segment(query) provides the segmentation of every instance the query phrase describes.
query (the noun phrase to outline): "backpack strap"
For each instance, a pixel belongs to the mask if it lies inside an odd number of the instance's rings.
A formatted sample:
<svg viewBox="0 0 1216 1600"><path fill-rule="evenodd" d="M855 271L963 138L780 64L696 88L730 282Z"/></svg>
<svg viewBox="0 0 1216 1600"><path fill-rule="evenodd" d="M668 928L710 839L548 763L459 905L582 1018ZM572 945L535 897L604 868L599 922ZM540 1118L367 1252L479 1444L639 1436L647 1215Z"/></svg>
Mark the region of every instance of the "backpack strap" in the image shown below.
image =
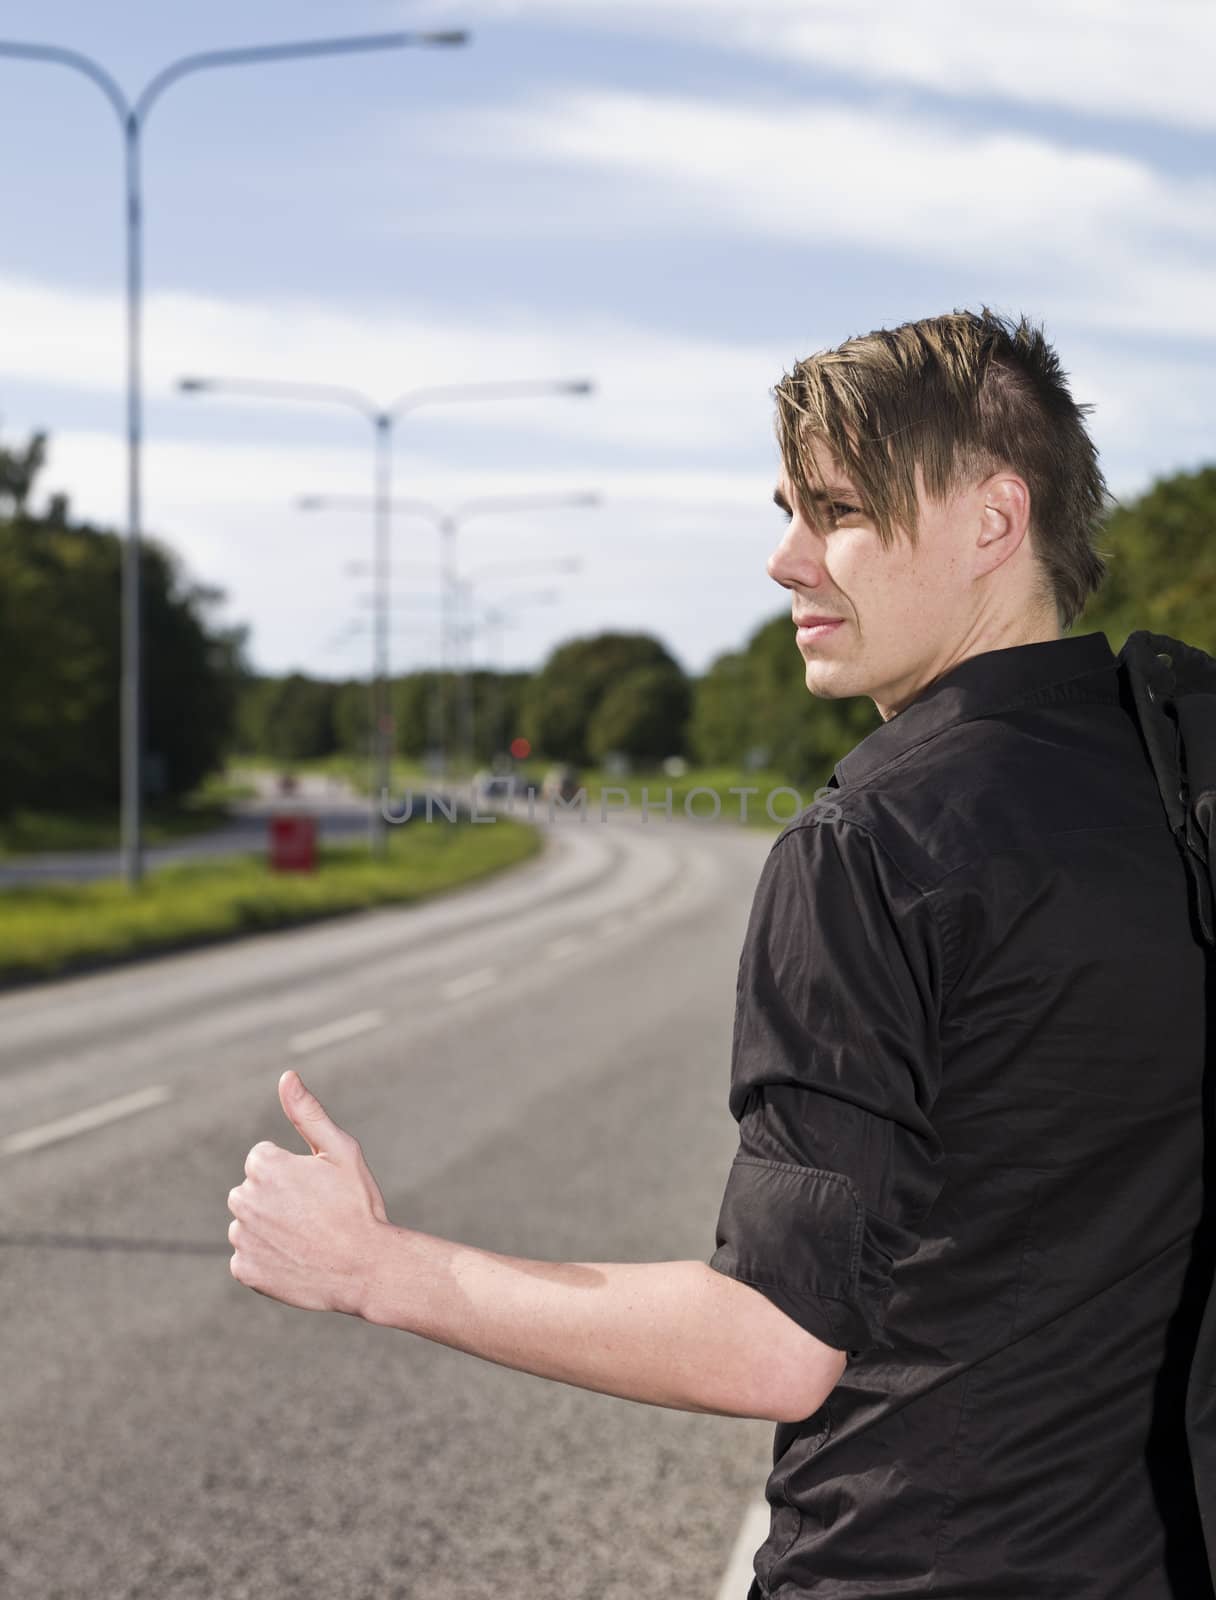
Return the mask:
<svg viewBox="0 0 1216 1600"><path fill-rule="evenodd" d="M1195 883L1200 928L1207 943L1216 948L1216 659L1199 649L1167 635L1140 630L1131 633L1116 659L1136 710L1169 824Z"/></svg>

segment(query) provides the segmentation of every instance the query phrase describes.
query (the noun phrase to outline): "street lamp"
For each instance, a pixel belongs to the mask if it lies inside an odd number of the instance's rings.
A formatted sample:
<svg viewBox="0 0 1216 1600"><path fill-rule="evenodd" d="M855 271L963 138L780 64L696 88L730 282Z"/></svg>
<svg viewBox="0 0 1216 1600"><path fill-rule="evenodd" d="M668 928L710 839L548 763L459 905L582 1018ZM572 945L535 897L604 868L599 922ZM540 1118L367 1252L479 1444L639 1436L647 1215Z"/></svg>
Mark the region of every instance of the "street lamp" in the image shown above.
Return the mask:
<svg viewBox="0 0 1216 1600"><path fill-rule="evenodd" d="M376 590L380 597L373 646L373 738L375 765L370 821L373 852L382 856L387 850L387 822L382 812L390 789L391 718L389 700L387 597L389 588L391 515L395 505L391 489L394 422L404 413L434 402L526 397L550 394L589 395L595 386L588 380L516 380L422 387L403 393L389 407L381 408L374 399L353 388L319 383L234 378L182 377L177 387L186 394L210 393L344 405L353 408L373 424L374 432L374 492L371 500L374 522L373 562ZM322 497L308 497L308 508L329 500Z"/></svg>
<svg viewBox="0 0 1216 1600"><path fill-rule="evenodd" d="M122 643L120 763L121 848L127 885L136 888L142 876L142 792L143 772L140 583L142 383L141 321L142 317L142 236L141 141L143 128L152 105L173 83L195 72L216 68L404 47L464 45L470 36L464 31L393 32L204 52L190 55L170 63L151 78L132 102L103 65L80 52L51 45L0 41L0 57L56 64L78 71L100 88L117 114L125 143L128 516L122 575Z"/></svg>
<svg viewBox="0 0 1216 1600"><path fill-rule="evenodd" d="M440 625L440 660L439 681L436 692L436 735L442 776L446 775L445 717L443 698L443 676L447 669L452 626L450 604L457 587L455 564L457 531L464 522L478 515L525 510L598 506L602 499L596 491L583 491L550 495L522 494L480 497L463 503L452 509L445 509L425 500L395 497L392 502L392 512L428 518L437 526L440 534L440 589L444 604ZM307 495L296 500L300 510L366 508L365 497L346 495ZM387 570L382 584L377 584L381 611L387 604ZM590 384L577 392L590 391Z"/></svg>

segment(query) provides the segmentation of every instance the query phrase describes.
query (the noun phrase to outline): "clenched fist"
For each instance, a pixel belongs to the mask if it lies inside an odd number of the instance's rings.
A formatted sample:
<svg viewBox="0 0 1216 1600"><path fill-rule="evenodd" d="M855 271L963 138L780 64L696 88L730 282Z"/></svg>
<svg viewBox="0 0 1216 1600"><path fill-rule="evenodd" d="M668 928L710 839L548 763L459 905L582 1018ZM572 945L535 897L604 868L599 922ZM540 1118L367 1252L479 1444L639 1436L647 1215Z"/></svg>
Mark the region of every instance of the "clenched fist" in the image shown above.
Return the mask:
<svg viewBox="0 0 1216 1600"><path fill-rule="evenodd" d="M311 1155L293 1153L265 1140L253 1146L245 1162L245 1180L228 1193L228 1207L234 1218L227 1233L234 1250L229 1266L234 1279L258 1292L301 1309L335 1311L361 1317L387 1217L383 1197L355 1138L337 1126L292 1069L281 1075L277 1089L285 1114L309 1146Z"/></svg>

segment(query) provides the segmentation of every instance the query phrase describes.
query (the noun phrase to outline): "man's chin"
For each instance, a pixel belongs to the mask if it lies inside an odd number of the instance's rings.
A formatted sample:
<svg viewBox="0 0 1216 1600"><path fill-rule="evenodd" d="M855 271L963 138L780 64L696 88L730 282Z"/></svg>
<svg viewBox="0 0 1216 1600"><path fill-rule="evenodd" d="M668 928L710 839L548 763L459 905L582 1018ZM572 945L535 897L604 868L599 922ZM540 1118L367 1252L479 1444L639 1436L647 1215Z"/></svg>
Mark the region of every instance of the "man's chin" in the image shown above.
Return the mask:
<svg viewBox="0 0 1216 1600"><path fill-rule="evenodd" d="M819 663L808 664L805 675L806 689L817 698L834 699L845 697L849 691L843 691L830 682L830 674L823 672L819 667Z"/></svg>

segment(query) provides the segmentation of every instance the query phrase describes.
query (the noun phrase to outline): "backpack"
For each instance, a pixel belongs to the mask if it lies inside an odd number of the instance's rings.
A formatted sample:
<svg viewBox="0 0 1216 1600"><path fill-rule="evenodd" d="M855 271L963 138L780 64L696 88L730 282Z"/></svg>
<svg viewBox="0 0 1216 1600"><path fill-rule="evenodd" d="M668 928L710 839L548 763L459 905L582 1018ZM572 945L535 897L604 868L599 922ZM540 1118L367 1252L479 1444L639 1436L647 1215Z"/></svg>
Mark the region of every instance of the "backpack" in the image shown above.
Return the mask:
<svg viewBox="0 0 1216 1600"><path fill-rule="evenodd" d="M1198 927L1210 951L1216 953L1216 657L1167 635L1138 629L1129 636L1116 658L1126 704L1134 710L1157 781L1167 820L1187 865L1194 890ZM1212 1129L1213 1097L1216 1092L1216 1054L1209 1052L1203 1094L1205 1125L1205 1215L1195 1259L1209 1279L1207 1300L1194 1350L1185 1403L1185 1421L1198 1506L1212 1579L1216 1583L1216 1289L1210 1285L1216 1247L1216 1134ZM1208 994L1216 997L1215 981L1208 984Z"/></svg>

